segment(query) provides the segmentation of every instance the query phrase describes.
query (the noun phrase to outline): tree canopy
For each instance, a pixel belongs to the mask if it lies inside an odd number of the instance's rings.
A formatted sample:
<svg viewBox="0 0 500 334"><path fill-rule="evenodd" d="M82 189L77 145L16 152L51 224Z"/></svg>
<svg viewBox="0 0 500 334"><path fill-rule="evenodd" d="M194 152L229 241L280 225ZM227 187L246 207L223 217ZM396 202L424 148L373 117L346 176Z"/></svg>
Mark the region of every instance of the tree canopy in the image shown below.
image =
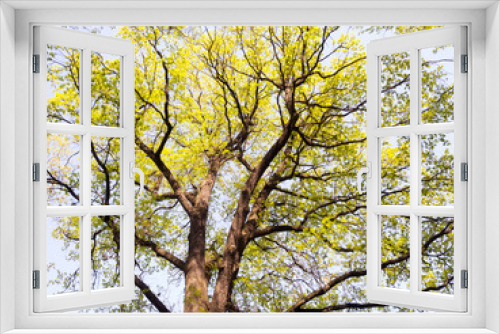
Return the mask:
<svg viewBox="0 0 500 334"><path fill-rule="evenodd" d="M434 27L368 27L310 26L174 27L122 27L111 30L114 35L132 41L136 47L135 86L135 119L136 165L146 173L146 195L136 202L136 298L131 304L100 308L107 312L320 312L343 311L412 311L370 303L365 296L366 258L366 193L356 192L356 172L366 164L366 49L362 35L402 34ZM426 217L422 218L423 291L453 294L453 218ZM79 52L51 45L48 54L48 79L53 90L48 95L48 122L79 123ZM422 197L425 205L453 205L453 138L448 135L422 136ZM77 205L79 200L78 136L48 134L48 182L49 205ZM424 122L453 121L453 83L440 47L422 55L422 116ZM115 56L92 53L92 125L120 126L120 59ZM409 55L404 53L381 57L382 103L382 123L393 127L409 123ZM382 285L403 289L409 287L409 225L407 216L383 216L382 221ZM104 216L92 220L92 282L95 289L119 285L119 216ZM116 138L92 138L92 200L94 205L118 204L119 198L120 140ZM409 204L409 137L382 139L382 203L387 204ZM77 261L79 219L59 219L50 233L68 262ZM50 283L56 294L74 290L78 270L49 263ZM109 32L110 28L93 28L95 33Z"/></svg>

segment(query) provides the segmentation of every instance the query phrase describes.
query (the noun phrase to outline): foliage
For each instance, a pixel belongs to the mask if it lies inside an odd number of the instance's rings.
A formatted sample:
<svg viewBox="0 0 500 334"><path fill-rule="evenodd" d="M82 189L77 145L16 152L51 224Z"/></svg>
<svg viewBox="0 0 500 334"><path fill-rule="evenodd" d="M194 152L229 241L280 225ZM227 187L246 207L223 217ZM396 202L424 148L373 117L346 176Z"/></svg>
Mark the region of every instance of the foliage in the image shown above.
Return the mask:
<svg viewBox="0 0 500 334"><path fill-rule="evenodd" d="M340 27L236 27L120 27L116 36L132 41L136 49L135 85L136 103L136 163L146 174L146 196L136 202L136 275L137 297L131 304L104 308L95 311L118 312L207 312L410 311L369 303L365 296L366 256L366 194L356 193L355 172L365 164L366 52L361 36L365 34L406 33L433 27L382 27L344 29ZM453 219L440 217L425 217L422 222L423 290L453 294ZM58 59L58 65L49 69L48 79L56 89L48 97L48 122L79 123L79 52L54 48L48 58ZM426 205L450 205L453 199L453 140L445 136L434 135L423 138L423 196ZM92 80L92 125L119 126L119 58L93 53ZM409 78L407 54L382 57L382 121L391 126L407 125L409 118ZM115 138L94 138L92 148L92 198L95 205L117 204L119 200L119 174L120 140ZM409 204L409 139L403 138L385 138L382 145L382 203L387 204ZM408 220L404 217L385 217L383 221L382 269L385 285L403 288L409 279ZM94 288L105 288L118 282L119 217L100 217L93 225ZM422 92L425 107L424 118L433 122L451 120L453 107L453 84L445 82L446 70L438 62L424 62L426 74ZM58 192L48 193L51 201L78 201L74 177L55 173L51 181ZM70 225L60 225L52 235L54 239L69 241ZM51 144L48 152L60 150L61 145ZM69 281L73 274L67 271L65 280Z"/></svg>

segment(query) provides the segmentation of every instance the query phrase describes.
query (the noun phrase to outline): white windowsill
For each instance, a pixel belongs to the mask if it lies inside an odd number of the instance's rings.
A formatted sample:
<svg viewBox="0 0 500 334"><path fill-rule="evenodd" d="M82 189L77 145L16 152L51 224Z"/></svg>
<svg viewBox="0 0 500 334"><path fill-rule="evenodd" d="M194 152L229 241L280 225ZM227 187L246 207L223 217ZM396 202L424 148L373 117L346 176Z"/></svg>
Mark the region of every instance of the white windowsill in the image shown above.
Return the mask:
<svg viewBox="0 0 500 334"><path fill-rule="evenodd" d="M147 329L113 330L83 329L56 329L52 330L48 329L19 329L6 332L5 334L230 334L234 333L241 334L252 334L256 333L261 334L383 334L475 334L483 334L496 333L487 329L311 329L307 330L301 329L294 330L290 329L191 329L179 329L163 330Z"/></svg>

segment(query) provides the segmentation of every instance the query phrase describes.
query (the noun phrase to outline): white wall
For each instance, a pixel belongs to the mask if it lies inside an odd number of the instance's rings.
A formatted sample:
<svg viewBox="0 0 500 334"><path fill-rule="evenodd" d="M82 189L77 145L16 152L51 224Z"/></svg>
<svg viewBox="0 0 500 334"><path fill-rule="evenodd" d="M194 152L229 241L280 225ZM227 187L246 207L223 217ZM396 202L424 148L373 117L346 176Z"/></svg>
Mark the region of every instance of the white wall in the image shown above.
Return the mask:
<svg viewBox="0 0 500 334"><path fill-rule="evenodd" d="M15 11L9 6L0 2L0 124L0 252L2 261L0 263L0 292L0 333L14 328L14 305L15 299L14 260L14 256L4 256L4 254L13 254L14 250L14 223L13 225L15 208L14 201L15 181L14 174L15 170L14 165L15 161L14 136L15 120L14 97L15 93L13 80L15 76Z"/></svg>
<svg viewBox="0 0 500 334"><path fill-rule="evenodd" d="M17 207L16 224L19 250L16 254L17 286L18 284L16 322L18 327L28 327L64 328L64 323L54 322L52 315L28 319L32 289L28 289L30 277L29 253L28 227L30 223L28 194L30 189L29 138L30 129L28 120L30 116L29 95L29 22L60 23L64 22L123 23L163 22L193 24L224 22L230 23L274 22L285 24L292 22L307 24L352 21L353 16L346 10L265 11L249 10L237 12L218 10L206 10L190 11L176 10L150 12L142 10L126 11L107 10L96 12L85 10L59 10L21 11L17 12L17 69L16 92L17 96L16 115L17 174L23 176L13 183L13 167L7 158L13 158L14 153L9 149L13 132L13 111L10 99L13 95L14 82L3 83L0 79L0 193L8 204L12 203L13 189L17 189L16 202ZM410 17L425 17L430 22L439 22L450 17L453 22L473 23L473 35L483 36L483 28L488 29L488 47L491 51L485 60L483 51L484 39L475 39L475 52L472 56L475 94L471 132L480 139L474 141L474 155L472 162L474 169L470 171L474 180L472 199L474 203L472 222L472 236L482 235L470 254L479 254L480 261L474 261L471 265L471 284L475 291L472 302L473 323L466 317L445 316L451 328L469 325L482 328L484 324L484 295L488 299L487 316L488 328L500 333L500 288L497 281L500 276L500 248L497 243L500 233L500 174L498 170L500 163L500 118L499 114L500 100L500 20L499 9L497 5L488 9L488 21L483 18L484 11L447 11L420 12L416 10L402 12L378 10L366 11L355 15L358 22L403 22ZM1 331L13 324L13 290L13 268L11 243L13 231L4 226L6 221L13 222L13 213L9 213L11 206L4 204L0 209L1 228L0 233L1 255L7 254L7 260L0 264L2 292L0 306ZM318 317L314 319L316 327L368 327L375 322L377 327L394 326L383 319L370 318L372 322L351 317L341 324L338 318ZM105 323L102 318L66 317L77 325L97 328L109 326L129 328L142 319L139 315L135 318ZM10 23L5 30L0 22L2 48L0 55L0 70L13 71L13 52L6 49L12 41L4 45L3 32L12 31ZM254 317L230 317L230 325L254 327L269 326L263 321L256 321ZM299 328L309 324L305 317L287 318L283 317L283 321ZM186 325L186 317L169 317L169 326L181 328ZM1 22L13 22L12 10L3 5L5 13L0 15ZM165 320L153 316L144 321L154 322L159 329L165 327ZM194 322L190 319L190 326L207 327L207 323L200 318ZM211 327L219 329L220 318L210 317ZM485 260L485 246L482 237L487 234L488 252ZM487 63L488 88L483 87ZM436 323L432 318L429 323L422 323L421 328ZM487 128L488 141L484 140L484 129ZM488 225L486 234L484 228L486 221L493 223ZM8 11L11 21L3 19ZM487 268L487 275L483 275L485 263ZM488 150L486 164L484 150ZM496 286L488 278L496 279ZM488 216L483 215L487 206ZM484 201L485 188L488 195Z"/></svg>
<svg viewBox="0 0 500 334"><path fill-rule="evenodd" d="M487 176L486 191L486 216L489 221L486 228L486 245L487 253L485 257L486 265L486 273L485 277L486 289L486 328L500 333L500 286L495 281L487 278L500 276L500 248L498 243L500 232L500 175L499 171L500 161L500 117L499 113L500 101L500 96L499 92L500 86L500 7L498 3L487 8L486 23L486 64L487 68L486 85L486 153L486 168L485 172Z"/></svg>

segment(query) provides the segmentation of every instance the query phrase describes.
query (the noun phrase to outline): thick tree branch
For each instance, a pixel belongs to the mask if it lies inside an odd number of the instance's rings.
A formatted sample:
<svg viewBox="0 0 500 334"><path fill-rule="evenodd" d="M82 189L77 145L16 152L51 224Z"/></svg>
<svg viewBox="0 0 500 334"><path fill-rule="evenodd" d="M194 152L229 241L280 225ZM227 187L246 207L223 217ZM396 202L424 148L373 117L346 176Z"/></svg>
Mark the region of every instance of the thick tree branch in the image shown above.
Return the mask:
<svg viewBox="0 0 500 334"><path fill-rule="evenodd" d="M95 148L94 142L91 141L91 151L92 155L103 172L105 176L105 199L103 203L104 204L109 205L109 203L111 195L110 174L105 162L101 160ZM109 147L110 143L108 140L108 150L112 149Z"/></svg>
<svg viewBox="0 0 500 334"><path fill-rule="evenodd" d="M449 277L443 283L437 286L433 287L427 287L421 290L424 291L438 291L443 289L449 286L450 283L454 280L454 276L453 275Z"/></svg>
<svg viewBox="0 0 500 334"><path fill-rule="evenodd" d="M159 312L164 313L169 313L171 312L163 303L151 290L147 284L143 281L136 275L135 276L135 284L148 299L156 308Z"/></svg>
<svg viewBox="0 0 500 334"><path fill-rule="evenodd" d="M346 280L353 277L358 277L366 275L366 270L353 270L335 278L330 281L325 285L312 292L298 300L294 305L287 310L287 312L296 312L304 305L311 300L315 298L325 294L333 288L333 287Z"/></svg>
<svg viewBox="0 0 500 334"><path fill-rule="evenodd" d="M305 304L315 298L325 294L329 291L334 287L344 281L354 277L358 277L365 276L368 272L365 270L353 270L335 278L331 280L325 285L315 290L307 295L303 297L292 306L287 312L295 312L299 309ZM409 259L410 255L408 251L408 253L397 258L386 261L382 263L381 268L384 269L391 265L402 262Z"/></svg>
<svg viewBox="0 0 500 334"><path fill-rule="evenodd" d="M140 139L138 135L135 136L136 145L156 164L156 165L160 171L166 178L179 201L188 214L193 214L193 206L186 195L186 194L182 189L180 185L171 171L165 164L159 155L158 155Z"/></svg>
<svg viewBox="0 0 500 334"><path fill-rule="evenodd" d="M356 310L363 309L379 307L383 307L387 305L385 305L373 303L345 303L347 304L332 305L327 307L314 309L306 309L300 308L295 311L296 312L325 312L338 311L348 309L358 309Z"/></svg>
<svg viewBox="0 0 500 334"><path fill-rule="evenodd" d="M276 233L292 231L297 232L303 232L305 228L305 226L301 225L294 225L296 226L288 225L279 225L277 226L268 226L257 230L251 235L250 240L252 240L272 234Z"/></svg>
<svg viewBox="0 0 500 334"><path fill-rule="evenodd" d="M159 246L154 242L153 241L145 240L136 235L135 238L137 244L150 248L157 256L162 258L170 262L171 263L180 270L184 272L186 271L186 263L171 253L167 251Z"/></svg>
<svg viewBox="0 0 500 334"><path fill-rule="evenodd" d="M366 138L362 138L353 140L346 141L330 144L323 144L309 138L301 131L297 128L295 130L306 144L307 145L313 147L319 147L327 149L331 149L351 144L362 143L366 141Z"/></svg>
<svg viewBox="0 0 500 334"><path fill-rule="evenodd" d="M48 178L47 183L61 186L64 189L74 198L77 200L79 200L79 195L75 193L74 189L69 185L56 178L55 177L49 170L47 170L48 176L49 174L49 180Z"/></svg>
<svg viewBox="0 0 500 334"><path fill-rule="evenodd" d="M287 97L287 108L291 117L285 126L281 135L273 144L250 175L240 193L236 211L229 230L223 257L223 265L220 270L214 293L214 298L212 306L213 310L217 312L225 312L229 293L232 285L231 279L238 270L239 263L245 244L242 238L242 232L244 224L249 212L249 206L252 195L259 181L269 166L286 144L291 136L294 127L299 117L294 105L292 87L289 87L286 93Z"/></svg>

